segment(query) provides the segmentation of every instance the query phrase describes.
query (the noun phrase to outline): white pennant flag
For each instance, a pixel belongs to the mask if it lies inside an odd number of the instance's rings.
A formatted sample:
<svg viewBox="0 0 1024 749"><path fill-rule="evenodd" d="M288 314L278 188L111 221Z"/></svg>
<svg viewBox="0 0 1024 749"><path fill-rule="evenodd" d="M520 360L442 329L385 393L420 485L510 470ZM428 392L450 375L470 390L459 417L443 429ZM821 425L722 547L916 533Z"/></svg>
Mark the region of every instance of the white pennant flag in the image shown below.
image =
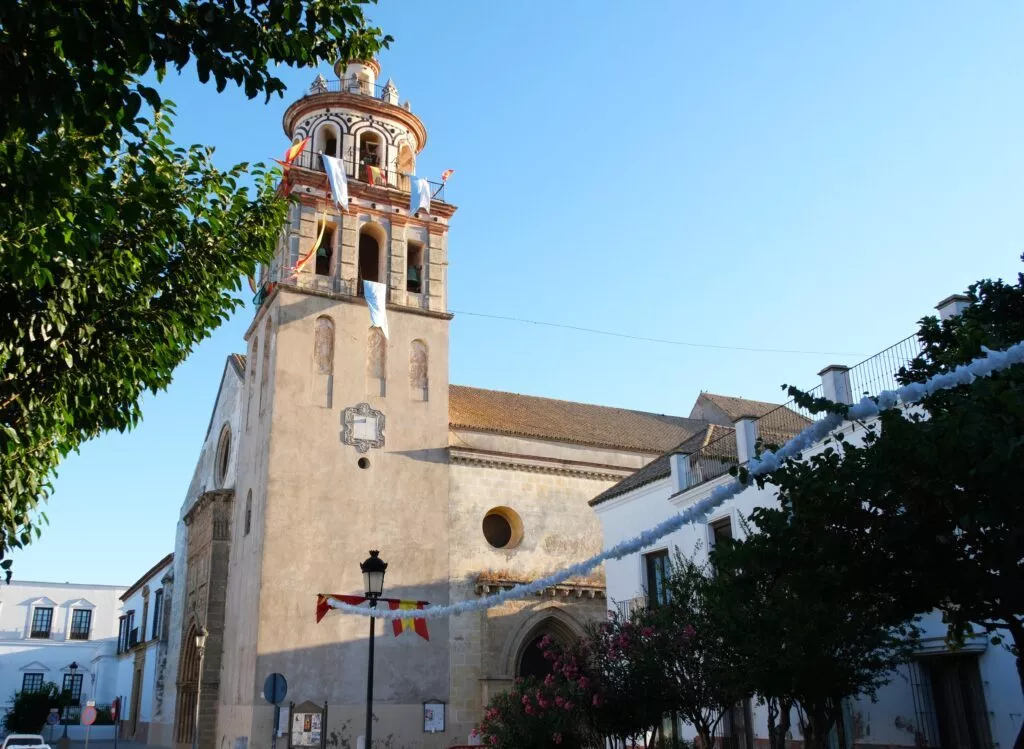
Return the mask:
<svg viewBox="0 0 1024 749"><path fill-rule="evenodd" d="M380 328L385 338L389 338L389 334L385 307L386 291L385 285L380 283L364 280L363 283L364 291L364 295L369 309L372 326Z"/></svg>
<svg viewBox="0 0 1024 749"><path fill-rule="evenodd" d="M422 209L429 214L431 201L430 185L427 179L417 177L410 175L412 182L410 209L411 215L415 215L418 210Z"/></svg>
<svg viewBox="0 0 1024 749"><path fill-rule="evenodd" d="M347 187L347 180L343 162L339 159L325 154L321 154L326 172L329 180L334 200L343 210L347 210L349 203L349 199Z"/></svg>

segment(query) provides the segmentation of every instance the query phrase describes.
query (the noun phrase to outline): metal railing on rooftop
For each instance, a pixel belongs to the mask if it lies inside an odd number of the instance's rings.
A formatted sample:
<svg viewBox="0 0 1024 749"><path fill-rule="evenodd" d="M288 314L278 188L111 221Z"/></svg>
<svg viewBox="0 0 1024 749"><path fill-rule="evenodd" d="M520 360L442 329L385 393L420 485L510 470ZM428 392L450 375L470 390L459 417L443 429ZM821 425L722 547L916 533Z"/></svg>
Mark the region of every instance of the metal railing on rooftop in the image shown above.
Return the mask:
<svg viewBox="0 0 1024 749"><path fill-rule="evenodd" d="M378 84L372 84L367 81L351 78L343 81L338 79L330 80L325 79L316 81L309 87L307 95L314 95L324 93L346 93L364 96L384 100L384 92L386 87Z"/></svg>
<svg viewBox="0 0 1024 749"><path fill-rule="evenodd" d="M848 372L852 395L854 402L858 402L865 396L873 396L885 390L897 389L900 385L896 376L909 362L921 353L921 344L916 335L912 335L852 367Z"/></svg>
<svg viewBox="0 0 1024 749"><path fill-rule="evenodd" d="M383 188L395 190L407 194L411 192L412 180L410 176L399 171L376 166L366 163L366 158L358 158L353 154L342 159L348 179ZM292 162L292 166L326 173L321 153L313 152L307 148ZM445 183L427 180L430 187L431 202L445 203Z"/></svg>

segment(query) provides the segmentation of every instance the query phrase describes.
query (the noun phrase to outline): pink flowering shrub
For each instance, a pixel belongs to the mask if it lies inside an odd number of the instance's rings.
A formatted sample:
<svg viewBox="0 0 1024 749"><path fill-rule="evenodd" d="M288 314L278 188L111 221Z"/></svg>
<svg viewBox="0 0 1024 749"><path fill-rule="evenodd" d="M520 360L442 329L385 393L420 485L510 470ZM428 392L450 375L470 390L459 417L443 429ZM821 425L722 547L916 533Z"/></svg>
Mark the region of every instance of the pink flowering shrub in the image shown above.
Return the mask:
<svg viewBox="0 0 1024 749"><path fill-rule="evenodd" d="M671 709L662 696L664 677L664 651L680 646L652 625L641 626L612 616L574 644L562 646L546 638L540 643L552 671L542 680L518 680L510 691L494 697L476 731L486 745L501 749L550 748L585 749L604 747L606 738L627 739L640 736L660 725L662 716Z"/></svg>

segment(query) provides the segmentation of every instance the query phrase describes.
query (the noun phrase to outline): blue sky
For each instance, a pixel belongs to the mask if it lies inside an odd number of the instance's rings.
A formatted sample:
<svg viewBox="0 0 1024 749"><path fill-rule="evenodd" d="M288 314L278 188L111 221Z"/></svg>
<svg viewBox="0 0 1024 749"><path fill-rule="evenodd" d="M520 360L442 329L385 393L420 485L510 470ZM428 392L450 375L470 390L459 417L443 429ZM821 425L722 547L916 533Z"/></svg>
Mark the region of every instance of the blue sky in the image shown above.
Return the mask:
<svg viewBox="0 0 1024 749"><path fill-rule="evenodd" d="M774 401L783 382L812 386L824 364L856 362L906 336L938 300L980 278L1015 275L1023 248L1024 100L1024 5L938 2L774 3L412 2L384 0L370 15L397 39L380 61L430 131L417 171L432 178L453 167L448 197L459 206L450 234L450 306L455 310L539 320L693 343L837 353L771 354L657 344L460 315L452 323L451 379L455 383L684 415L701 389ZM143 424L133 433L104 435L64 462L47 510L51 522L40 541L13 556L17 579L129 584L172 548L176 520L195 465L226 355L237 350L253 311L250 305L193 352L167 392L145 399ZM222 164L277 158L287 146L280 116L316 72L281 69L291 92L268 104L172 75L161 91L178 104L176 139L215 145Z"/></svg>

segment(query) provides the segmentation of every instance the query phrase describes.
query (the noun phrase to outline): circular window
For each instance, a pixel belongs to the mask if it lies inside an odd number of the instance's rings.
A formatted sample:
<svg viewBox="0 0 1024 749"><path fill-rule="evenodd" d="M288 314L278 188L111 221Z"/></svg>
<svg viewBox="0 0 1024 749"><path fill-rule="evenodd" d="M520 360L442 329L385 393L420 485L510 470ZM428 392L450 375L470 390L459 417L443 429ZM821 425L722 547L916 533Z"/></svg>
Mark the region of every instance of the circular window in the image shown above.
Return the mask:
<svg viewBox="0 0 1024 749"><path fill-rule="evenodd" d="M485 514L482 524L482 528L485 539L492 547L502 549L514 548L520 543L523 534L522 521L516 512L507 507L498 507L492 509Z"/></svg>
<svg viewBox="0 0 1024 749"><path fill-rule="evenodd" d="M358 467L362 469L367 469L370 465L369 459L365 457L360 457L357 462Z"/></svg>
<svg viewBox="0 0 1024 749"><path fill-rule="evenodd" d="M222 429L220 435L216 454L215 477L215 483L220 488L224 487L226 477L230 459L231 435L230 425L225 424Z"/></svg>

